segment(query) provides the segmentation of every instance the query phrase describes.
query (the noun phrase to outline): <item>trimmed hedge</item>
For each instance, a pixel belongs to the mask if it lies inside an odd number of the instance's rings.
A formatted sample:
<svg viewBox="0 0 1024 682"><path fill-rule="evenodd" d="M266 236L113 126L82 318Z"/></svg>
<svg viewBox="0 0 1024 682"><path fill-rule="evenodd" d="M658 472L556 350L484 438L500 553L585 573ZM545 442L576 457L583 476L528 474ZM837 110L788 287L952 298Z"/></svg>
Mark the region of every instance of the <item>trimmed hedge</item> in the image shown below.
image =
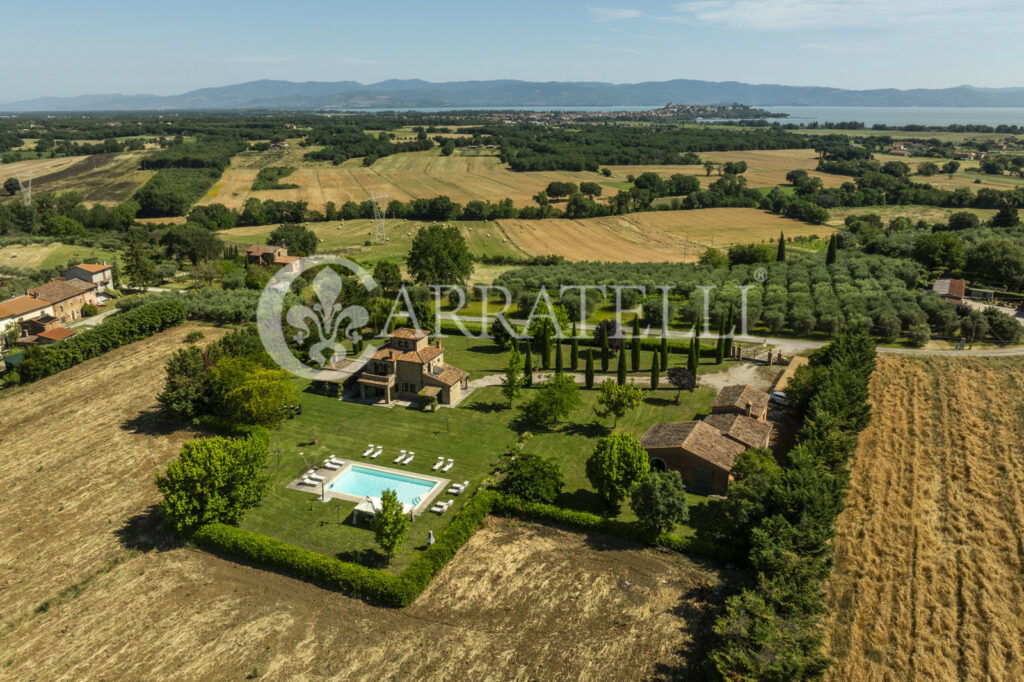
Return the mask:
<svg viewBox="0 0 1024 682"><path fill-rule="evenodd" d="M481 491L457 514L437 538L435 543L422 553L399 575L340 560L294 546L260 534L223 524L209 524L198 529L190 538L200 547L265 566L336 589L348 595L386 606L401 607L411 604L441 569L469 539L481 522L492 510L497 494L490 491Z"/></svg>
<svg viewBox="0 0 1024 682"><path fill-rule="evenodd" d="M705 540L694 537L683 538L665 533L652 537L650 533L644 531L638 524L620 521L577 510L568 509L552 505L525 501L515 497L499 496L493 508L494 512L564 525L580 531L604 533L640 543L661 546L677 552L698 554L726 562L735 558L730 550Z"/></svg>
<svg viewBox="0 0 1024 682"><path fill-rule="evenodd" d="M179 301L168 299L148 302L130 311L121 313L106 320L99 325L80 332L66 340L45 346L32 346L26 351L24 360L18 368L22 383L28 383L46 377L117 348L142 339L183 323L186 318L186 306Z"/></svg>

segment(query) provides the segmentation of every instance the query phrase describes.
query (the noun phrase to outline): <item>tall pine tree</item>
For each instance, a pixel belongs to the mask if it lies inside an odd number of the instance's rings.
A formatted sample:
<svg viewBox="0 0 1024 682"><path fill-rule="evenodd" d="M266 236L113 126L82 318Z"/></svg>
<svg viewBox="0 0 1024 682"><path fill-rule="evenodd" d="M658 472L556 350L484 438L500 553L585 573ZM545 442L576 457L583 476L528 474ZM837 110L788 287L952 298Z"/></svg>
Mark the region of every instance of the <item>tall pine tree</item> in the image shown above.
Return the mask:
<svg viewBox="0 0 1024 682"><path fill-rule="evenodd" d="M786 258L786 246L784 234L780 232L780 236L778 244L777 255L777 262L784 262Z"/></svg>
<svg viewBox="0 0 1024 682"><path fill-rule="evenodd" d="M575 372L578 368L578 343L576 331L575 321L572 328L572 335L570 345L570 369Z"/></svg>
<svg viewBox="0 0 1024 682"><path fill-rule="evenodd" d="M732 352L733 334L735 325L734 312L734 308L731 303L726 320L726 331L727 337L725 340L724 355L728 358L732 358Z"/></svg>
<svg viewBox="0 0 1024 682"><path fill-rule="evenodd" d="M666 369L668 366L668 346L667 335L663 332L661 339L660 354L660 364L661 368Z"/></svg>
<svg viewBox="0 0 1024 682"><path fill-rule="evenodd" d="M621 386L626 384L627 373L626 356L624 351L620 351L618 358L617 373L617 383Z"/></svg>
<svg viewBox="0 0 1024 682"><path fill-rule="evenodd" d="M551 334L548 326L546 324L541 327L541 351L542 355L541 360L542 364L542 368L546 370L550 368L551 350Z"/></svg>
<svg viewBox="0 0 1024 682"><path fill-rule="evenodd" d="M724 315L720 317L719 334L718 341L716 347L716 354L715 356L716 364L720 364L723 362L725 349L725 317Z"/></svg>
<svg viewBox="0 0 1024 682"><path fill-rule="evenodd" d="M826 256L826 265L834 264L837 260L837 254L838 246L836 234L833 234L830 239Z"/></svg>
<svg viewBox="0 0 1024 682"><path fill-rule="evenodd" d="M532 353L530 345L528 341L526 344L525 353L523 373L524 377L524 386L532 388L533 380L532 376L533 372Z"/></svg>
<svg viewBox="0 0 1024 682"><path fill-rule="evenodd" d="M601 324L600 344L601 360L601 371L604 373L608 372L610 359L610 352L608 334L608 325Z"/></svg>
<svg viewBox="0 0 1024 682"><path fill-rule="evenodd" d="M587 352L585 366L585 385L587 389L592 389L594 385L594 364L593 349L588 347Z"/></svg>
<svg viewBox="0 0 1024 682"><path fill-rule="evenodd" d="M559 374L563 373L563 366L562 345L557 338L555 341L555 372Z"/></svg>
<svg viewBox="0 0 1024 682"><path fill-rule="evenodd" d="M651 390L657 390L659 387L660 379L659 356L657 353L652 353L652 361L650 383Z"/></svg>
<svg viewBox="0 0 1024 682"><path fill-rule="evenodd" d="M699 357L700 354L699 349L700 344L699 337L699 333L695 330L694 336L692 338L690 343L689 354L687 362L687 369L696 376L697 370L700 362Z"/></svg>

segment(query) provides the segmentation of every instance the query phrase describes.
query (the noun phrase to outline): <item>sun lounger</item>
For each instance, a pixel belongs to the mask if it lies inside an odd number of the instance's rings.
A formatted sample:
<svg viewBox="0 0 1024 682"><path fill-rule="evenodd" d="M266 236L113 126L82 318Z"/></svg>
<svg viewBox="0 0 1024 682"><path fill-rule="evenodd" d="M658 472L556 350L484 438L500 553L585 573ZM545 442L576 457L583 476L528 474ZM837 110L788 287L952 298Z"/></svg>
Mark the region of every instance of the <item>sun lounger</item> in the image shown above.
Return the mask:
<svg viewBox="0 0 1024 682"><path fill-rule="evenodd" d="M329 470L340 470L340 465L328 459L329 460L325 460L322 466Z"/></svg>
<svg viewBox="0 0 1024 682"><path fill-rule="evenodd" d="M454 462L452 460L448 460L448 462L441 470L442 472L446 472L450 470L453 466Z"/></svg>
<svg viewBox="0 0 1024 682"><path fill-rule="evenodd" d="M306 474L307 479L308 478L319 483L325 480L325 477L322 476L312 471Z"/></svg>
<svg viewBox="0 0 1024 682"><path fill-rule="evenodd" d="M333 464L340 466L344 465L344 460L337 459L335 456L332 455L326 460Z"/></svg>
<svg viewBox="0 0 1024 682"><path fill-rule="evenodd" d="M304 476L298 482L299 485L315 486L319 484L316 482Z"/></svg>
<svg viewBox="0 0 1024 682"><path fill-rule="evenodd" d="M449 500L443 503L438 503L434 505L431 509L431 511L439 514L445 512L454 502L454 500Z"/></svg>
<svg viewBox="0 0 1024 682"><path fill-rule="evenodd" d="M461 484L457 483L453 484L448 490L448 494L458 495L465 490L469 483L469 481L465 481L465 482Z"/></svg>
<svg viewBox="0 0 1024 682"><path fill-rule="evenodd" d="M402 466L407 465L413 461L414 457L415 456L411 454L401 462Z"/></svg>
<svg viewBox="0 0 1024 682"><path fill-rule="evenodd" d="M443 458L439 458L437 462L432 466L432 470L435 471L442 467L444 465L445 459L442 457Z"/></svg>
<svg viewBox="0 0 1024 682"><path fill-rule="evenodd" d="M401 460L404 460L406 456L405 451L402 451L393 461L393 463L399 463L403 461Z"/></svg>
<svg viewBox="0 0 1024 682"><path fill-rule="evenodd" d="M375 459L380 455L382 454L382 450L383 450L382 446L378 446L374 452L370 457L371 459Z"/></svg>
<svg viewBox="0 0 1024 682"><path fill-rule="evenodd" d="M362 453L362 457L365 458L367 457L374 451L375 447L373 444L370 444L366 450Z"/></svg>

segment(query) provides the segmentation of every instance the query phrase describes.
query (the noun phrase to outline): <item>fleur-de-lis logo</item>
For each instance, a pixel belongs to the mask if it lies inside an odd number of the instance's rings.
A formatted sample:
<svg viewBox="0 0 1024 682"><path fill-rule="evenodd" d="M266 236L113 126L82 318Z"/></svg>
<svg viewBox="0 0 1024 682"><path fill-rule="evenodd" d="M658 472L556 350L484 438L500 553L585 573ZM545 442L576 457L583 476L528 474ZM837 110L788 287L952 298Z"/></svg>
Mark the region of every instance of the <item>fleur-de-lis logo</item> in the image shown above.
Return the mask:
<svg viewBox="0 0 1024 682"><path fill-rule="evenodd" d="M289 325L299 330L293 336L295 343L304 343L311 335L309 324L311 321L320 340L309 348L309 356L322 367L346 357L346 350L338 338L339 327L345 320L349 320L343 334L343 338L350 338L355 344L360 337L360 331L370 319L367 310L361 306L354 305L343 308L338 300L343 288L343 281L331 267L326 267L313 279L313 289L318 301L311 307L304 305L294 305L286 312L286 318Z"/></svg>
<svg viewBox="0 0 1024 682"><path fill-rule="evenodd" d="M332 364L346 357L346 350L342 343L346 337L357 343L361 337L360 332L369 322L369 313L364 307L357 305L344 306L342 298L344 280L334 268L352 273L358 283L368 291L374 291L378 285L364 268L347 259L330 255L305 257L291 267L287 266L278 271L264 289L257 310L257 325L264 348L278 365L297 376L309 379L332 381L343 380L354 371L358 371L358 364L343 369L331 368ZM285 311L286 300L296 279L304 272L317 267L322 268L313 280L312 285L316 300L312 305L294 304ZM289 337L292 342L300 344L314 340L308 351L310 364L303 363L288 344ZM375 349L368 344L356 362L360 362Z"/></svg>

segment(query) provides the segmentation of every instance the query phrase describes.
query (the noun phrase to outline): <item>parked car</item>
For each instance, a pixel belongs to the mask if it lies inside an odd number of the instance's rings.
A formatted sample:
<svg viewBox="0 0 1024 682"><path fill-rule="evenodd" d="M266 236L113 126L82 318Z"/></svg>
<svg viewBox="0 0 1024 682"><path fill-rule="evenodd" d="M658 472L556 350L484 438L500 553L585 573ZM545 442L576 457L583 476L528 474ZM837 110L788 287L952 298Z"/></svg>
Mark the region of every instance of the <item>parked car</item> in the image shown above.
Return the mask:
<svg viewBox="0 0 1024 682"><path fill-rule="evenodd" d="M778 391L773 391L770 396L770 401L779 405L784 406L789 406L790 404L784 392Z"/></svg>

